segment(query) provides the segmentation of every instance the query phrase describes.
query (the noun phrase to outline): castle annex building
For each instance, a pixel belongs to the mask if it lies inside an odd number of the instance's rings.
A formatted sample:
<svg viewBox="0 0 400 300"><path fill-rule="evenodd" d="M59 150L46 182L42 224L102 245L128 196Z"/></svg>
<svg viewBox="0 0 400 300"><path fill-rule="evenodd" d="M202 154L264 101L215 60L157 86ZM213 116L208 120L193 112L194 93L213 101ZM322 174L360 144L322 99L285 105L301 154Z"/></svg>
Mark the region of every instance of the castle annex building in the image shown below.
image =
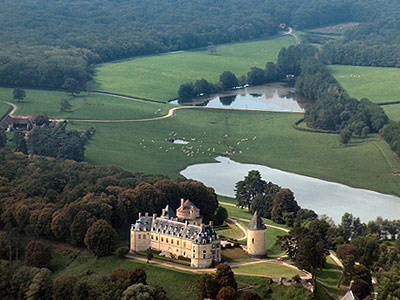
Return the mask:
<svg viewBox="0 0 400 300"><path fill-rule="evenodd" d="M167 205L159 218L156 214L149 216L147 212L143 217L139 212L139 217L135 224L132 224L130 235L131 240L130 245L130 251L137 252L144 251L150 248L156 250L173 254L175 256L183 256L191 259L191 266L198 268L206 268L221 261L221 248L219 236L214 230L211 221L209 225L203 224L199 209L193 203L188 200L181 199L181 205L175 212Z"/></svg>

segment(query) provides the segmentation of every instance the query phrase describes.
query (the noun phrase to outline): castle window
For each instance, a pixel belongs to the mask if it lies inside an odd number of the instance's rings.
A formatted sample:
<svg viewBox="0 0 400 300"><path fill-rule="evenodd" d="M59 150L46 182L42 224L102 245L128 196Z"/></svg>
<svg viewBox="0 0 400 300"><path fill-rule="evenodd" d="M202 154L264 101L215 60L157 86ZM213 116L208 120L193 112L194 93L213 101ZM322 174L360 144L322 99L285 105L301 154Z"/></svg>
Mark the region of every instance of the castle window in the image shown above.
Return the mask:
<svg viewBox="0 0 400 300"><path fill-rule="evenodd" d="M174 240L172 238L171 240L171 244L174 244Z"/></svg>
<svg viewBox="0 0 400 300"><path fill-rule="evenodd" d="M141 239L141 235L139 233L138 235L138 239Z"/></svg>
<svg viewBox="0 0 400 300"><path fill-rule="evenodd" d="M178 239L177 244L179 247L179 241Z"/></svg>
<svg viewBox="0 0 400 300"><path fill-rule="evenodd" d="M184 245L185 248L186 246L186 242L185 241L183 245Z"/></svg>
<svg viewBox="0 0 400 300"><path fill-rule="evenodd" d="M163 242L163 237L161 237L161 242Z"/></svg>
<svg viewBox="0 0 400 300"><path fill-rule="evenodd" d="M186 252L184 252L183 255L186 256Z"/></svg>
<svg viewBox="0 0 400 300"><path fill-rule="evenodd" d="M144 233L143 235L143 239L146 239L146 235Z"/></svg>
<svg viewBox="0 0 400 300"><path fill-rule="evenodd" d="M166 239L166 243L170 242L169 241L167 237Z"/></svg>
<svg viewBox="0 0 400 300"><path fill-rule="evenodd" d="M154 238L154 236L152 234L151 237L152 241Z"/></svg>
<svg viewBox="0 0 400 300"><path fill-rule="evenodd" d="M195 258L195 253L193 253L193 258Z"/></svg>
<svg viewBox="0 0 400 300"><path fill-rule="evenodd" d="M252 244L254 244L254 238L252 238Z"/></svg>
<svg viewBox="0 0 400 300"><path fill-rule="evenodd" d="M206 258L206 254L203 254L203 259L205 259Z"/></svg>
<svg viewBox="0 0 400 300"><path fill-rule="evenodd" d="M158 236L156 236L156 241L158 241Z"/></svg>

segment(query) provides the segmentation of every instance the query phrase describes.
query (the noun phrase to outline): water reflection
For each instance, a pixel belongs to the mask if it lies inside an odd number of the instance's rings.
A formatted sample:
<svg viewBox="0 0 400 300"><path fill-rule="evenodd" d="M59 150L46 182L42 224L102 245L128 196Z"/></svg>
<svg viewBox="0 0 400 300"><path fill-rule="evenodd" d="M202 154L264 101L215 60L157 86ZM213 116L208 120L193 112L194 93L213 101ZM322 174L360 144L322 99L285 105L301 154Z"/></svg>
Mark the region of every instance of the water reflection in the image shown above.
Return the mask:
<svg viewBox="0 0 400 300"><path fill-rule="evenodd" d="M191 101L183 103L176 101L172 101L173 104L186 105L204 106L218 108L249 109L254 110L279 111L283 111L304 112L303 106L297 102L294 92L294 88L288 87L281 83L274 83L261 86L249 87L245 89L229 91L208 97L202 97L194 99Z"/></svg>
<svg viewBox="0 0 400 300"><path fill-rule="evenodd" d="M222 105L226 106L230 106L235 100L237 96L235 95L231 95L233 96L229 96L219 97L219 101L220 101Z"/></svg>

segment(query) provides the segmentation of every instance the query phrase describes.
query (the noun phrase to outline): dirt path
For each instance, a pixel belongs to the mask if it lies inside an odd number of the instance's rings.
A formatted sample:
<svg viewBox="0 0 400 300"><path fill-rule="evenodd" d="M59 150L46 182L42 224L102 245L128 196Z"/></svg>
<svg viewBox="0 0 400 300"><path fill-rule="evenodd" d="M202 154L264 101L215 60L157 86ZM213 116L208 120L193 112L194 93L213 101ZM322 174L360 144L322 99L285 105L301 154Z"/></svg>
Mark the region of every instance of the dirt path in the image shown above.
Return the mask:
<svg viewBox="0 0 400 300"><path fill-rule="evenodd" d="M337 256L332 253L331 252L329 256L332 258L332 259L339 267L343 269L343 265L342 263Z"/></svg>
<svg viewBox="0 0 400 300"><path fill-rule="evenodd" d="M18 106L10 102L6 101L0 100L0 102L7 104L11 106L12 106L13 109L12 110L9 114L8 112L9 117L10 115L12 118L18 109Z"/></svg>
<svg viewBox="0 0 400 300"><path fill-rule="evenodd" d="M153 121L165 119L172 117L175 111L178 110L182 109L197 108L195 107L183 107L179 106L181 107L175 107L170 109L166 115L158 117L150 118L139 119L125 120L100 120L76 119L78 120L72 119L68 121L79 122L86 122L105 123L116 123L135 122L140 122Z"/></svg>
<svg viewBox="0 0 400 300"><path fill-rule="evenodd" d="M154 260L149 261L145 258L129 255L125 256L129 259L135 260L165 267L181 271L195 273L199 274L208 273L212 273L216 272L216 268L210 268L196 269L187 267L179 266L175 264L166 262L162 262ZM301 270L294 266L284 262L278 262L273 259L257 259L256 261L246 262L230 263L229 265L232 267L237 267L254 264L269 262L280 264L285 265L283 266L289 267L303 273L305 275L300 278L307 279L311 278L311 274L303 270ZM235 274L262 277L269 277L265 275L248 273L235 272Z"/></svg>
<svg viewBox="0 0 400 300"><path fill-rule="evenodd" d="M301 43L299 38L298 38L296 34L293 33L293 29L291 27L287 28L289 29L289 31L283 34L286 35L290 35L294 38L295 42L297 45Z"/></svg>
<svg viewBox="0 0 400 300"><path fill-rule="evenodd" d="M237 239L240 240L246 240L247 238L247 229L239 222L235 219L231 218L228 218L228 220L232 222L234 226L237 226L243 233L243 237Z"/></svg>

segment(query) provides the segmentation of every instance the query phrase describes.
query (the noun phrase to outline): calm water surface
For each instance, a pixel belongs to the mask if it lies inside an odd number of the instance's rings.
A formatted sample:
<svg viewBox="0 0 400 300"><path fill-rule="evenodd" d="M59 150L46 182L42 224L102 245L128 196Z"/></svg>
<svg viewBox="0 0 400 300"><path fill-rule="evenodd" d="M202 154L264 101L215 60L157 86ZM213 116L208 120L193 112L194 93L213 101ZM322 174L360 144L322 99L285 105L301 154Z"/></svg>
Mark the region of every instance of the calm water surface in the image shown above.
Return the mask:
<svg viewBox="0 0 400 300"><path fill-rule="evenodd" d="M304 208L312 209L319 214L325 214L340 223L341 217L346 211L359 218L364 222L371 220L375 220L378 215L388 219L400 219L400 198L395 196L383 194L368 190L354 188L341 184L326 181L270 168L266 166L253 164L244 164L236 162L226 157L217 157L216 160L220 163L209 163L193 165L186 168L180 173L185 177L203 182L206 185L214 188L217 194L233 197L235 196L234 188L236 183L244 178L250 170L259 170L264 180L273 182L284 188L288 188L292 190L299 205Z"/></svg>
<svg viewBox="0 0 400 300"><path fill-rule="evenodd" d="M172 104L204 106L208 107L219 108L245 109L254 110L281 111L304 112L304 109L299 105L294 96L294 88L287 87L280 83L274 83L261 86L249 87L244 89L229 91L209 97L196 98L190 102L181 103L176 100L171 102Z"/></svg>

